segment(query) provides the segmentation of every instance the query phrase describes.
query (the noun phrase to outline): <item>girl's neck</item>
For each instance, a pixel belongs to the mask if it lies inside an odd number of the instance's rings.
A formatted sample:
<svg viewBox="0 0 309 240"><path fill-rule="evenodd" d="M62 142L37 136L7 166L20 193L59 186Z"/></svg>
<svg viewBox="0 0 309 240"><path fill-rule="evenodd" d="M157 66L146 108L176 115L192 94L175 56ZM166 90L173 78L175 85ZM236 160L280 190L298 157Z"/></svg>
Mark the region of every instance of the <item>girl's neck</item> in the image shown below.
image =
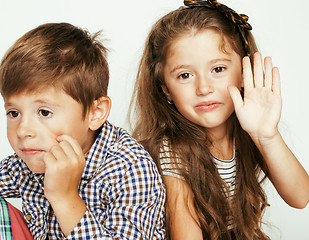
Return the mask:
<svg viewBox="0 0 309 240"><path fill-rule="evenodd" d="M226 128L208 130L208 134L210 138L212 143L209 149L211 154L217 158L220 159L225 160L229 160L233 158L234 154L234 142L230 131L228 127L224 127Z"/></svg>

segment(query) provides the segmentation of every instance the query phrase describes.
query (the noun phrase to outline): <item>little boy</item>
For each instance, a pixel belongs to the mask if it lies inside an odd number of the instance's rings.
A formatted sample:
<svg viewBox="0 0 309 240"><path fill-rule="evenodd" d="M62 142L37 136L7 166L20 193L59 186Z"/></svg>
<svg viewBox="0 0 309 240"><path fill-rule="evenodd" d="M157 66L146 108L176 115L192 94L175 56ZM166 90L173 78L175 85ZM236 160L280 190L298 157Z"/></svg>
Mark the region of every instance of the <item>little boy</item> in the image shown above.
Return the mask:
<svg viewBox="0 0 309 240"><path fill-rule="evenodd" d="M106 58L107 49L97 39L97 35L91 36L88 32L66 23L52 23L39 26L25 34L11 47L3 58L0 67L0 90L4 99L7 116L7 136L15 154L4 159L0 166L0 197L22 197L22 212L35 239L165 239L164 211L165 191L161 178L153 161L147 152L125 130L116 127L107 121L112 101L107 96L109 73Z"/></svg>

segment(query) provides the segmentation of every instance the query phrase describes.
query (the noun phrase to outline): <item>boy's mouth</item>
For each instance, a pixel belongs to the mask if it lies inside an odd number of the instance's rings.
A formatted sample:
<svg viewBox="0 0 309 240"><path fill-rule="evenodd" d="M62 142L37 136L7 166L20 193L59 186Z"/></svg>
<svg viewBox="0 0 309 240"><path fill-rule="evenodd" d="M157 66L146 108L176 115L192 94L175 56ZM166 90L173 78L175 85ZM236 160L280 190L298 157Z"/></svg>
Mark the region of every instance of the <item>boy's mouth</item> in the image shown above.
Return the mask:
<svg viewBox="0 0 309 240"><path fill-rule="evenodd" d="M29 148L25 148L23 149L22 150L23 154L26 156L33 156L39 154L43 152L43 150Z"/></svg>

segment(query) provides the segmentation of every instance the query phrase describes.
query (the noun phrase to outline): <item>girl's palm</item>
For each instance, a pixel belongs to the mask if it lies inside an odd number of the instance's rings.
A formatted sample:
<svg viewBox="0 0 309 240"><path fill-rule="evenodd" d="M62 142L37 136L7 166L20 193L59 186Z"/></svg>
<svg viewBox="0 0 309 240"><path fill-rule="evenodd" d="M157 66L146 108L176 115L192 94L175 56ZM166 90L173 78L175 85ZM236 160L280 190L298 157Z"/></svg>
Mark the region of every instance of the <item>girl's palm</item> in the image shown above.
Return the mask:
<svg viewBox="0 0 309 240"><path fill-rule="evenodd" d="M264 61L265 70L265 74L264 74L262 61L260 53L256 53L254 57L254 71L252 71L249 57L244 57L243 62L244 88L244 99L240 96L239 90L235 87L230 87L229 90L235 106L235 112L243 129L253 138L260 139L264 139L272 137L276 132L281 113L280 78L278 68L273 68L271 57L266 57Z"/></svg>

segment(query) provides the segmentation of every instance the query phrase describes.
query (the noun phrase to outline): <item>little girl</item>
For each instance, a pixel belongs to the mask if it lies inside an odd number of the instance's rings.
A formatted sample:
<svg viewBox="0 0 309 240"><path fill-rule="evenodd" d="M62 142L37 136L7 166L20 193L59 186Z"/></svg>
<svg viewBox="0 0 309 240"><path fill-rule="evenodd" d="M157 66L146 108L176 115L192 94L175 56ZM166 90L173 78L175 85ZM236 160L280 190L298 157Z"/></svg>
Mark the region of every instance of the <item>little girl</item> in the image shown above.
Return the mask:
<svg viewBox="0 0 309 240"><path fill-rule="evenodd" d="M167 190L167 223L169 238L177 239L269 239L261 230L262 212L268 204L261 184L266 177L270 179L280 195L290 206L297 208L305 208L309 200L309 178L307 173L286 145L277 128L281 112L280 78L278 69L272 66L271 57L266 57L263 63L250 30L251 26L247 22L247 16L238 14L224 5L213 1L184 1L187 6L171 12L159 20L153 27L148 37L140 65L132 104L136 101L137 121L133 134L147 149L161 169Z"/></svg>

